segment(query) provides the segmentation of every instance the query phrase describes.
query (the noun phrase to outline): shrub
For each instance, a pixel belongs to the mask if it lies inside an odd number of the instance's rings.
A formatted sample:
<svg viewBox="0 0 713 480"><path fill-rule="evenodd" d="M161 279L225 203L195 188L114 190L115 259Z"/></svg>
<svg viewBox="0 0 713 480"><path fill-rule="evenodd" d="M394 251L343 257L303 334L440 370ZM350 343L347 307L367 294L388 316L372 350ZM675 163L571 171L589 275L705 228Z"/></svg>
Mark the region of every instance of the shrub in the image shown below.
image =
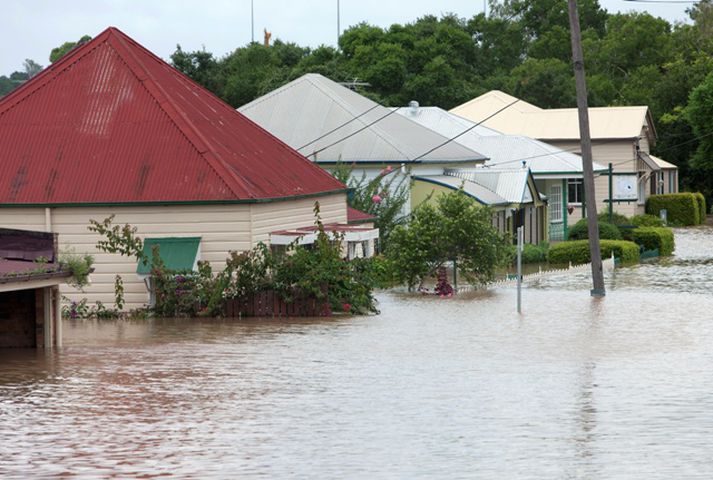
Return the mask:
<svg viewBox="0 0 713 480"><path fill-rule="evenodd" d="M609 220L608 210L599 214L598 215L598 222L604 222L619 226L620 225L630 225L631 221L626 216L616 212L612 212L612 219L610 222Z"/></svg>
<svg viewBox="0 0 713 480"><path fill-rule="evenodd" d="M687 192L681 193L658 195L652 195L647 199L646 206L646 213L657 216L659 216L661 210L666 209L668 224L682 226L695 225L700 221L699 205L695 195Z"/></svg>
<svg viewBox="0 0 713 480"><path fill-rule="evenodd" d="M651 250L658 249L659 255L664 256L672 255L675 247L673 229L662 227L641 227L633 230L632 235L633 241L644 248L644 250Z"/></svg>
<svg viewBox="0 0 713 480"><path fill-rule="evenodd" d="M663 220L659 217L648 214L643 214L641 215L636 215L631 218L631 224L640 227L664 227Z"/></svg>
<svg viewBox="0 0 713 480"><path fill-rule="evenodd" d="M523 248L522 257L522 263L538 263L547 261L547 254L549 247L549 243L543 242L538 245L530 244L524 244Z"/></svg>
<svg viewBox="0 0 713 480"><path fill-rule="evenodd" d="M569 262L576 264L581 264L590 262L590 257L589 244L588 240L579 240L575 241L562 242L551 246L548 252L548 262L556 264L565 264ZM639 246L632 242L620 240L607 240L605 239L600 241L600 248L602 259L610 258L612 254L626 264L639 262Z"/></svg>
<svg viewBox="0 0 713 480"><path fill-rule="evenodd" d="M694 195L698 203L699 219L698 223L701 224L705 223L707 210L706 207L706 201L704 195L697 191Z"/></svg>
<svg viewBox="0 0 713 480"><path fill-rule="evenodd" d="M622 235L618 228L614 225L609 223L598 221L599 229L599 239L622 240ZM581 240L588 239L588 230L587 219L580 219L569 231L568 240Z"/></svg>

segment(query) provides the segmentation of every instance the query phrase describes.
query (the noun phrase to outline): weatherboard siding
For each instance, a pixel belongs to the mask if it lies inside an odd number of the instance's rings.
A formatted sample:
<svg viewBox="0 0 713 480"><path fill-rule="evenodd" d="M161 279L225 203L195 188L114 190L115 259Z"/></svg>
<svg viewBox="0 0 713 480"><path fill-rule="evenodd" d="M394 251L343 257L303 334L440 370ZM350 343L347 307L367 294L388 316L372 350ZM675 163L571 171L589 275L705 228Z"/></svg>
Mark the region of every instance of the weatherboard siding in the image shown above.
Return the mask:
<svg viewBox="0 0 713 480"><path fill-rule="evenodd" d="M301 200L261 204L168 206L52 208L51 213L52 230L59 234L60 251L71 249L80 254L91 254L95 260L95 271L91 276L92 284L82 292L66 285L61 286L61 293L71 301L78 301L85 297L92 306L97 300L111 307L114 303L114 281L117 274L122 276L125 294L125 310L143 307L148 301L148 293L143 281L136 274L136 259L101 252L95 248L100 237L87 229L90 219L100 221L115 213L114 224L122 225L128 223L137 228L137 235L143 238L158 237L201 237L198 259L210 262L214 272L223 268L229 252L247 250L260 241L268 241L269 232L283 228L298 227L313 224L314 198ZM0 208L0 226L45 231L45 208ZM346 222L346 207L344 193L320 198L323 222Z"/></svg>

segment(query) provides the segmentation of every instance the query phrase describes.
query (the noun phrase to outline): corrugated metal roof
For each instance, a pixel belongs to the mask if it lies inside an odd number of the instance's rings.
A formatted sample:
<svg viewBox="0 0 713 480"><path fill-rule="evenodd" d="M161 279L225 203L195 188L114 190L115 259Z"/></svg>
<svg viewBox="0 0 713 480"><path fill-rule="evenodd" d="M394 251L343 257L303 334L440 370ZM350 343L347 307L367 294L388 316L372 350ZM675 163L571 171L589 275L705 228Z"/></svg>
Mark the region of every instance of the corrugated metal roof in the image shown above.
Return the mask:
<svg viewBox="0 0 713 480"><path fill-rule="evenodd" d="M661 170L661 168L658 164L657 162L656 162L646 153L639 151L638 153L637 151L637 156L647 167L653 171L657 171Z"/></svg>
<svg viewBox="0 0 713 480"><path fill-rule="evenodd" d="M484 125L507 134L523 135L533 138L547 140L574 140L580 138L577 108L542 109L521 100L513 104L516 98L499 91L490 91L450 110L451 112L474 122L483 122ZM611 139L636 138L640 136L643 128L647 126L647 134L651 143L655 142L655 132L648 108L644 106L623 106L619 107L597 107L589 108L590 133L592 139Z"/></svg>
<svg viewBox="0 0 713 480"><path fill-rule="evenodd" d="M527 169L506 169L477 168L473 169L446 169L445 174L447 175L477 183L495 192L510 203L517 204L533 202L533 193L530 188L528 180L532 173Z"/></svg>
<svg viewBox="0 0 713 480"><path fill-rule="evenodd" d="M582 174L582 162L581 157L548 144L525 136L513 135L504 135L490 128L478 125L468 131L476 123L437 107L419 107L400 110L399 114L407 117L450 138L458 136L455 141L482 153L488 157L485 165L496 166L508 166L512 168L520 168L524 160L526 167L531 169L534 174ZM594 163L594 171L607 170L604 166Z"/></svg>
<svg viewBox="0 0 713 480"><path fill-rule="evenodd" d="M653 155L648 154L650 155L648 156L657 164L660 169L667 169L665 170L674 169L679 169L676 165L662 159Z"/></svg>
<svg viewBox="0 0 713 480"><path fill-rule="evenodd" d="M407 119L355 92L318 74L307 74L241 107L239 111L312 160L319 162L413 162L474 162L486 160L483 155L454 142L446 143L448 138ZM423 154L444 143L443 146L420 158Z"/></svg>
<svg viewBox="0 0 713 480"><path fill-rule="evenodd" d="M368 222L375 220L376 216L359 210L349 206L347 208L347 223L352 224Z"/></svg>
<svg viewBox="0 0 713 480"><path fill-rule="evenodd" d="M496 192L476 182L471 180L450 175L430 175L426 176L418 176L414 177L414 181L423 181L447 187L456 190L462 187L464 192L482 204L490 206L507 205L511 203L497 194Z"/></svg>
<svg viewBox="0 0 713 480"><path fill-rule="evenodd" d="M142 47L113 26L70 53L0 101L0 157L3 167L0 177L0 203L17 204L97 203L254 200L314 194L344 189L343 185L203 88Z"/></svg>

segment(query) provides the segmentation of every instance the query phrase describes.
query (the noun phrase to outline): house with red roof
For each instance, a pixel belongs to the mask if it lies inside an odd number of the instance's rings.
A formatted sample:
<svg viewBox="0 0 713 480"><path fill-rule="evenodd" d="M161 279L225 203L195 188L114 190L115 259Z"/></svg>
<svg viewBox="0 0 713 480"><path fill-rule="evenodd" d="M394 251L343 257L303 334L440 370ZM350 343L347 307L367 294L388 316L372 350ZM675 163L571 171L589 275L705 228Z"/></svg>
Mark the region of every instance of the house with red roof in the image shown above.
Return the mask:
<svg viewBox="0 0 713 480"><path fill-rule="evenodd" d="M137 226L138 235L162 246L161 251L177 267L189 267L200 259L211 262L215 270L222 268L229 251L241 251L270 240L270 233L314 225L313 205L318 201L324 224L342 225L347 223L346 187L326 172L112 26L89 42L81 45L0 101L0 227L58 232L60 247L94 255L96 260L91 286L80 292L63 287L62 294L71 299L85 298L112 305L115 274L123 276L127 309L142 306L149 300L147 286L133 259L96 251L98 236L88 231L89 222L115 215L114 223Z"/></svg>

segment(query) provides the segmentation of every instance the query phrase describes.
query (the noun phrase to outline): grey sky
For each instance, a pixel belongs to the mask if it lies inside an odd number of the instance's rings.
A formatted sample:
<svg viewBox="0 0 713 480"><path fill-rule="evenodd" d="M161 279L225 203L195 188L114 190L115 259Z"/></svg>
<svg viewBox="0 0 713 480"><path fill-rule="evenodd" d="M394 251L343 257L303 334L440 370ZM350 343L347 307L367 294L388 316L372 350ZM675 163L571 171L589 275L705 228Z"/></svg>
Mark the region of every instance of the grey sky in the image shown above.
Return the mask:
<svg viewBox="0 0 713 480"><path fill-rule="evenodd" d="M0 25L0 75L21 69L24 58L31 58L46 67L50 50L66 41L75 41L84 34L95 36L108 26L115 26L166 60L179 42L186 51L204 47L219 57L250 41L250 0L6 0L3 4L3 13ZM272 37L311 46L336 43L336 0L255 0L255 40L262 41L264 28L273 33ZM408 23L423 15L453 12L465 18L483 11L483 0L341 0L341 29L363 21L385 27L393 23ZM619 0L599 0L608 11L644 10L672 21L687 21L686 4L668 4L636 3Z"/></svg>

